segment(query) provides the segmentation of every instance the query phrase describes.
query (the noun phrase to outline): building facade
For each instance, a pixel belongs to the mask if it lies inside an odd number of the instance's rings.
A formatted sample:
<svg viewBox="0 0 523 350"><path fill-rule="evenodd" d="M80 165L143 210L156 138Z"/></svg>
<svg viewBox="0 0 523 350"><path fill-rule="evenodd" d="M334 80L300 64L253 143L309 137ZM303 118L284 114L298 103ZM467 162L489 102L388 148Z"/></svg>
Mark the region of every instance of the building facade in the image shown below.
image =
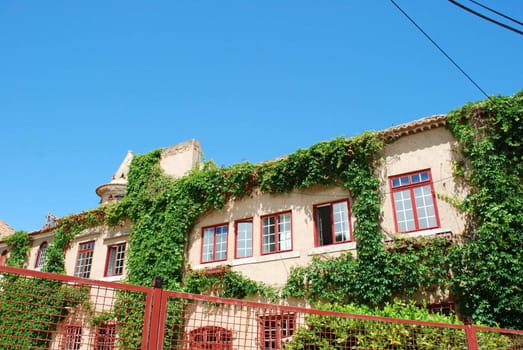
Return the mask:
<svg viewBox="0 0 523 350"><path fill-rule="evenodd" d="M185 267L189 270L202 270L225 266L251 279L276 287L283 287L292 267L308 265L315 256L331 257L349 252L357 257L357 245L353 232L356 220L353 214L351 193L340 185L316 185L282 194L271 194L255 189L252 195L238 200L229 200L223 209L210 211L201 216L187 236ZM379 167L381 202L381 228L389 242L399 237L458 235L464 230L464 220L461 213L445 198L465 198L465 190L456 183L452 175L452 165L455 159L457 144L446 126L446 116L436 115L382 131L384 136L395 141L386 144ZM126 252L129 246L130 223L126 222L115 227L97 226L85 230L75 237L65 254L65 269L67 274L79 277L113 281L121 280L126 274ZM160 165L165 173L175 178L183 177L189 170L200 166L200 145L195 139L162 150ZM128 172L134 154L129 152L109 182L101 185L96 189L101 205L119 200L124 196ZM30 233L32 245L25 268L40 269L44 264L47 247L53 239L55 218L49 218L45 228ZM9 246L0 240L0 251L7 252Z"/></svg>

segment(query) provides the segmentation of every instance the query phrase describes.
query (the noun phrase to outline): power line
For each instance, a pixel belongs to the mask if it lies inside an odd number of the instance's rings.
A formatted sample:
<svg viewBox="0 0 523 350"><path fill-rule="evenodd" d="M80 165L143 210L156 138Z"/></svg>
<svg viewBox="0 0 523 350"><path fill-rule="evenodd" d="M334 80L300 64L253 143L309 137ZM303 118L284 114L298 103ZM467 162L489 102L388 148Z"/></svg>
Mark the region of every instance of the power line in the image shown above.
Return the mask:
<svg viewBox="0 0 523 350"><path fill-rule="evenodd" d="M517 29L500 22L495 20L476 11L469 8L454 0L448 0L448 1L457 6L473 14L490 22L498 25L504 28L515 32L521 35L523 35L523 31Z"/></svg>
<svg viewBox="0 0 523 350"><path fill-rule="evenodd" d="M468 0L471 2L500 16L513 22L523 26L523 22L521 22L509 16L505 15L502 13L486 6L478 2L473 0Z"/></svg>
<svg viewBox="0 0 523 350"><path fill-rule="evenodd" d="M419 30L446 58L474 85L488 100L490 97L464 70L436 43L410 16L394 1L394 0L390 0L395 7Z"/></svg>

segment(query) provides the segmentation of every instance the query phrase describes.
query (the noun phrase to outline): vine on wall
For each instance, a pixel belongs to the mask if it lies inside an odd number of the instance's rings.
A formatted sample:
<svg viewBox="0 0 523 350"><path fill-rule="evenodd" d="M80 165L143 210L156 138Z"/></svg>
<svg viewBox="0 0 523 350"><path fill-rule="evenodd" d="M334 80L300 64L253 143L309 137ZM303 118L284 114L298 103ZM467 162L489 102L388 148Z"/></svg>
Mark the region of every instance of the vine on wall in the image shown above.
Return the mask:
<svg viewBox="0 0 523 350"><path fill-rule="evenodd" d="M466 106L449 114L448 123L450 130L461 145L465 161L457 166L456 176L460 176L470 188L470 195L459 206L469 215L464 247L449 244L446 240L400 240L386 250L383 244L384 236L380 228L380 182L376 171L385 141L378 134L366 133L354 138L341 138L319 143L278 160L255 165L246 162L227 167L219 167L210 161L178 180L166 176L159 167L160 150L134 157L128 177L127 196L114 206L104 206L80 220L75 217L61 222L55 230L55 238L49 248L45 270L53 272L63 272L63 253L77 233L92 225L113 224L129 217L132 223L126 276L130 283L149 286L154 276L163 276L166 289L179 290L184 288L184 246L197 218L209 211L222 209L230 199L240 199L252 193L255 188L267 193L285 193L315 185L341 185L352 194L351 208L355 219L354 233L358 250L357 260L348 254L334 259L316 259L308 266L293 269L282 295L306 298L310 301L353 302L373 306L384 305L399 296L408 298L418 293L430 293L439 288L443 293L450 291L463 302L464 310L477 320L492 324L498 321L502 326L523 328L523 249L521 244L523 228L523 191L522 187L523 157L523 92L511 97L498 97ZM260 293L263 289L251 288L234 290L234 286L249 281L240 275L230 275L231 295L238 296L252 292ZM186 278L186 288L201 291L208 283L208 277L192 275Z"/></svg>
<svg viewBox="0 0 523 350"><path fill-rule="evenodd" d="M468 185L470 192L463 204L468 216L468 224L465 232L466 242L455 262L454 290L461 297L465 311L475 319L490 324L498 323L508 327L523 328L523 119L523 90L516 95L509 97L497 97L481 102L468 104L448 114L449 128L460 143L465 161L457 165L456 175L461 177Z"/></svg>

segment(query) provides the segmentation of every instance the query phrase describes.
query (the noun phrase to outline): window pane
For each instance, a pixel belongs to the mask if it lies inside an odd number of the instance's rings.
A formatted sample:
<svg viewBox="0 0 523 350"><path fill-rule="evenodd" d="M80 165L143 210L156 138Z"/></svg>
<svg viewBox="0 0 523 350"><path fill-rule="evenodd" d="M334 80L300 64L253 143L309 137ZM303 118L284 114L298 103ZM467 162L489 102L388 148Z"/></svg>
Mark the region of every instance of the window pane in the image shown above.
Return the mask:
<svg viewBox="0 0 523 350"><path fill-rule="evenodd" d="M109 256L108 267L107 276L113 276L114 271L114 267L116 255L116 248L114 247L110 247L109 250Z"/></svg>
<svg viewBox="0 0 523 350"><path fill-rule="evenodd" d="M415 229L414 216L410 192L409 190L404 190L402 191L398 191L393 194L396 211L396 215L398 227L398 232L403 232L410 231Z"/></svg>
<svg viewBox="0 0 523 350"><path fill-rule="evenodd" d="M291 248L291 227L290 214L280 214L279 217L278 227L279 235L279 249L282 250L290 250Z"/></svg>
<svg viewBox="0 0 523 350"><path fill-rule="evenodd" d="M202 251L202 262L208 262L213 260L214 238L214 228L208 228L204 230L203 244Z"/></svg>
<svg viewBox="0 0 523 350"><path fill-rule="evenodd" d="M215 260L222 260L226 259L227 235L228 227L224 225L216 228L216 252L214 261Z"/></svg>
<svg viewBox="0 0 523 350"><path fill-rule="evenodd" d="M275 217L266 217L264 218L263 219L263 252L265 253L269 252L273 252L276 250L275 239Z"/></svg>
<svg viewBox="0 0 523 350"><path fill-rule="evenodd" d="M333 211L334 227L335 241L340 242L349 240L349 226L348 209L347 202L339 202L341 203L336 203L332 205Z"/></svg>
<svg viewBox="0 0 523 350"><path fill-rule="evenodd" d="M252 222L238 222L237 225L237 239L236 246L237 248L236 253L236 257L240 258L243 257L248 257L252 256Z"/></svg>
<svg viewBox="0 0 523 350"><path fill-rule="evenodd" d="M418 218L418 222L419 228L428 228L436 226L437 224L432 195L430 185L414 188L414 193L417 212Z"/></svg>

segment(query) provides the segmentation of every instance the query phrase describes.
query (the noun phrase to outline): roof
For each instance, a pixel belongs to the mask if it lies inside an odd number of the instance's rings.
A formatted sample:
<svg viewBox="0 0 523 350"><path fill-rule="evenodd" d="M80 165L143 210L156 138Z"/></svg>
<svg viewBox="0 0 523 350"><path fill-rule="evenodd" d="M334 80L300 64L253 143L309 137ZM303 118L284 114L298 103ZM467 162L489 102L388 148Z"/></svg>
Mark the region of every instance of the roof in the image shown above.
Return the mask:
<svg viewBox="0 0 523 350"><path fill-rule="evenodd" d="M430 116L407 123L392 127L384 130L379 133L383 134L387 139L397 139L397 138L414 134L436 128L446 126L447 122L447 115L441 114L437 115Z"/></svg>
<svg viewBox="0 0 523 350"><path fill-rule="evenodd" d="M16 231L4 222L5 221L0 220L0 239L11 234L15 232Z"/></svg>

